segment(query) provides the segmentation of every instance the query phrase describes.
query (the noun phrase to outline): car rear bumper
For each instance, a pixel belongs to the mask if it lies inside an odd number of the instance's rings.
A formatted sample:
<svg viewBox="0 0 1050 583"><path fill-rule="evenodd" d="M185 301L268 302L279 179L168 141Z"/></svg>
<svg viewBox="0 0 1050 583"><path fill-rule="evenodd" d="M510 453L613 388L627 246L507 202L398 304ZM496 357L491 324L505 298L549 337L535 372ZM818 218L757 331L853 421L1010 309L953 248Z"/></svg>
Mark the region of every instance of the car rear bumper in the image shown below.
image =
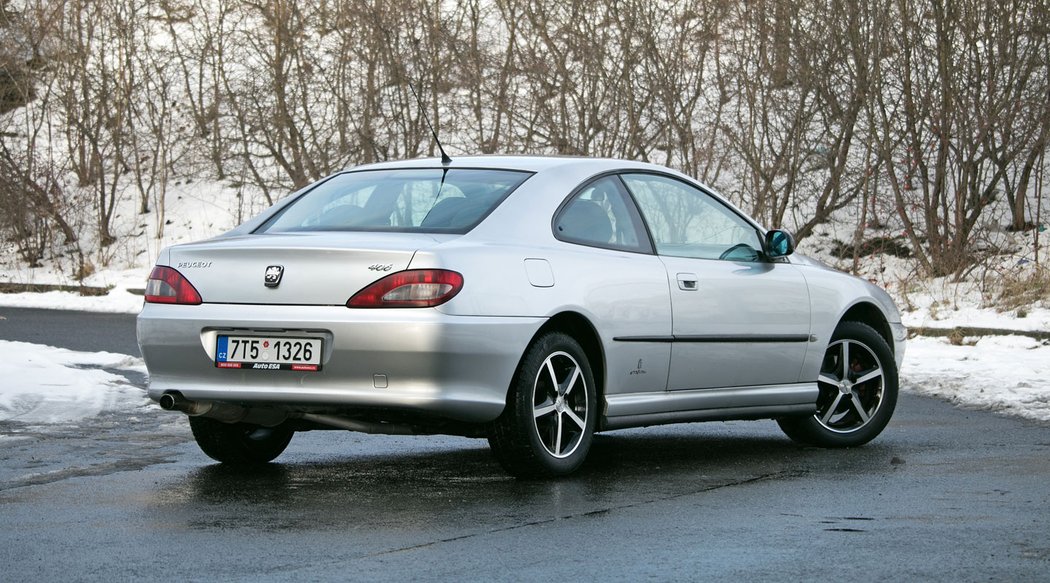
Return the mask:
<svg viewBox="0 0 1050 583"><path fill-rule="evenodd" d="M505 408L507 389L526 346L546 319L540 318L450 316L431 309L392 309L354 310L339 306L293 306L204 304L195 306L146 304L137 321L138 341L150 375L149 396L156 401L167 391L178 391L188 400L218 401L309 411L391 410L430 415L464 422L484 422L494 420ZM316 372L222 369L215 367L215 340L220 333L281 335L318 337L324 339L322 370Z"/></svg>

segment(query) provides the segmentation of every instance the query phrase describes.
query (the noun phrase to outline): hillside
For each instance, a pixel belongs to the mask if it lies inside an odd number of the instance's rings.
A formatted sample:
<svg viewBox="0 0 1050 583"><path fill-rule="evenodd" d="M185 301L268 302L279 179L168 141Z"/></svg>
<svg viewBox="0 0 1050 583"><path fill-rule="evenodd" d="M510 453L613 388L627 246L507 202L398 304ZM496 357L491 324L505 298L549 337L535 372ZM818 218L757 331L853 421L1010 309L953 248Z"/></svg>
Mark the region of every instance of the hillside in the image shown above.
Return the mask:
<svg viewBox="0 0 1050 583"><path fill-rule="evenodd" d="M949 9L882 1L846 9L832 0L738 2L564 2L551 0L342 2L307 5L281 0L72 1L7 3L0 24L0 282L135 287L163 245L210 236L230 228L291 191L351 164L434 154L424 111L454 156L493 152L624 157L666 164L706 182L768 226L793 230L804 252L891 289L903 307L934 321L976 309L999 310L1020 322L1048 305L1050 280L1045 247L1050 211L1046 154L1050 131L1050 6L1038 0L954 3Z"/></svg>

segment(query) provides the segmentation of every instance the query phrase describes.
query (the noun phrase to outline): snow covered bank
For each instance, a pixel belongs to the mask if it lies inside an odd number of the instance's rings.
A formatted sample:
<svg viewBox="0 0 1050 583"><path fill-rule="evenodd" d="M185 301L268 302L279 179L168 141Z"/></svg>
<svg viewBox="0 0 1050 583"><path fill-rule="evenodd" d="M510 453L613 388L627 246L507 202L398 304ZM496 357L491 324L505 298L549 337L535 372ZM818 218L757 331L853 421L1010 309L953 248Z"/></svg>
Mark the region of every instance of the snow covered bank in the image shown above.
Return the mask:
<svg viewBox="0 0 1050 583"><path fill-rule="evenodd" d="M977 293L971 293L962 298L957 298L952 306L939 305L931 294L926 294L909 298L914 309L902 312L903 323L910 328L926 327L937 328L969 327L988 328L997 328L1024 331L1050 331L1050 309L1036 305L1030 306L1020 312L1024 316L1020 316L1018 311L1001 311L991 307L982 306L982 301Z"/></svg>
<svg viewBox="0 0 1050 583"><path fill-rule="evenodd" d="M82 296L75 292L61 291L9 293L0 293L0 306L116 313L139 313L143 302L141 291L145 286L151 267L102 270L81 282L73 281L53 268L41 268L11 267L0 267L0 282L45 285L82 285L112 288L106 296ZM139 294L128 292L133 289L139 290Z"/></svg>
<svg viewBox="0 0 1050 583"><path fill-rule="evenodd" d="M952 345L948 339L917 337L910 339L901 375L902 390L944 398L959 405L992 410L1044 421L1050 421L1050 344L1022 336L1007 336L965 340L962 345Z"/></svg>
<svg viewBox="0 0 1050 583"><path fill-rule="evenodd" d="M144 375L146 371L142 359L107 352L87 353L22 342L0 341L0 352L5 356L0 363L0 421L13 421L29 424L68 424L97 415L104 411L131 409L147 405L144 390L132 384L124 377L111 371L133 371Z"/></svg>
<svg viewBox="0 0 1050 583"><path fill-rule="evenodd" d="M142 309L143 297L129 292L125 289L115 288L104 296L81 296L76 293L56 291L39 293L27 292L22 293L0 294L0 306L45 309L68 310L113 313L137 313ZM145 276L140 286L145 286Z"/></svg>

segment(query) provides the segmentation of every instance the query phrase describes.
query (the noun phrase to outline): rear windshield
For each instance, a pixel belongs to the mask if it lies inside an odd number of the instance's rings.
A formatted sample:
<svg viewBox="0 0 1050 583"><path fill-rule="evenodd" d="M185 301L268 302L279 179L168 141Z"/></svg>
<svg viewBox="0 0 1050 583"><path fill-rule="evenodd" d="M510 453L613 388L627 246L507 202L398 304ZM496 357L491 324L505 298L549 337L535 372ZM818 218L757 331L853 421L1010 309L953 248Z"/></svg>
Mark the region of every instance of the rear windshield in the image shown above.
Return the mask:
<svg viewBox="0 0 1050 583"><path fill-rule="evenodd" d="M330 231L368 231L465 233L475 226L531 174L519 171L476 169L399 169L349 172L337 175L321 183L269 219L257 232Z"/></svg>

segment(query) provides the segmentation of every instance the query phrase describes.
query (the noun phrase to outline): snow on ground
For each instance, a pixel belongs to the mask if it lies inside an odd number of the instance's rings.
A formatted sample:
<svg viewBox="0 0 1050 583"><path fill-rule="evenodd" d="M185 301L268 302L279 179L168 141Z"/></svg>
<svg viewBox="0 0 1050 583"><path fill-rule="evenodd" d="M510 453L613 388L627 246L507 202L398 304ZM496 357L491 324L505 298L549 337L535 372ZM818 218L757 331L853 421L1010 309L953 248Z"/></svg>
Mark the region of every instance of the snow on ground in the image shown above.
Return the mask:
<svg viewBox="0 0 1050 583"><path fill-rule="evenodd" d="M114 313L137 313L141 310L144 296L131 293L125 288L115 288L104 296L81 296L77 293L56 291L39 293L22 293L0 294L0 306L47 309L84 311ZM137 289L143 289L147 273L137 285Z"/></svg>
<svg viewBox="0 0 1050 583"><path fill-rule="evenodd" d="M924 327L935 328L971 327L1026 331L1050 331L1050 310L1043 308L1030 308L1024 317L1018 317L1014 314L1000 312L994 309L969 305L951 309L947 313L943 310L937 311L922 308L902 313L902 321L910 328Z"/></svg>
<svg viewBox="0 0 1050 583"><path fill-rule="evenodd" d="M0 351L4 356L0 366L0 421L13 421L26 424L70 424L106 411L129 409L146 406L145 392L114 371L129 371L145 374L146 370L142 359L107 352L87 353L22 342L0 341Z"/></svg>
<svg viewBox="0 0 1050 583"><path fill-rule="evenodd" d="M922 394L944 398L959 405L992 410L1050 422L1050 343L1021 336L991 336L978 339L963 339L962 345L954 345L946 338L915 337L909 340L901 375L902 389Z"/></svg>
<svg viewBox="0 0 1050 583"><path fill-rule="evenodd" d="M177 181L168 188L163 214L155 210L145 215L137 211L137 200L126 195L118 201L114 230L119 240L101 253L96 253L87 259L91 264L90 275L79 281L71 275L76 272L73 253L44 260L41 267L26 267L13 243L0 240L0 283L29 284L78 285L113 288L107 296L86 297L70 292L0 294L0 306L80 310L104 312L136 313L141 309L142 297L127 290L142 290L161 249L170 245L207 239L229 230L262 211L268 205L264 200L248 196L240 189L209 181ZM89 250L92 246L92 229L85 229L82 245Z"/></svg>

